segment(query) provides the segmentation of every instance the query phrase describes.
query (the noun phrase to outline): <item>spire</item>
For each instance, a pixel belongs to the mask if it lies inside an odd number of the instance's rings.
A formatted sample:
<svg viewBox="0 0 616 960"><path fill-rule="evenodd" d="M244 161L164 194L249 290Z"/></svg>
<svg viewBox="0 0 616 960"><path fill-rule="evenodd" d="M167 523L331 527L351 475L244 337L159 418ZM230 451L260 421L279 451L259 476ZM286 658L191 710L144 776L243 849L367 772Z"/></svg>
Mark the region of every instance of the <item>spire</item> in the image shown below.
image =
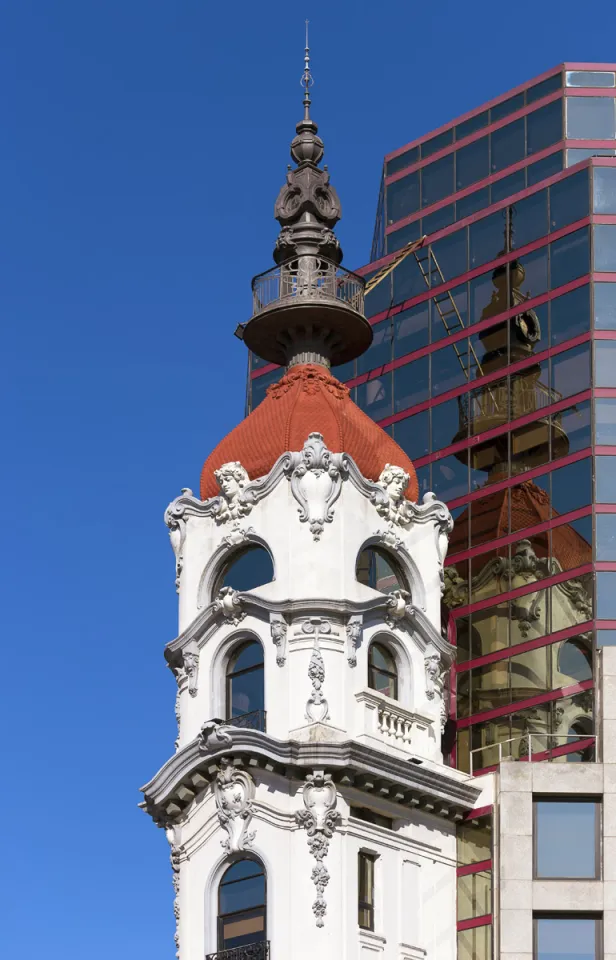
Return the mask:
<svg viewBox="0 0 616 960"><path fill-rule="evenodd" d="M317 136L318 126L311 118L310 113L311 102L310 89L314 82L310 67L310 51L308 43L308 20L306 20L306 42L304 60L304 69L300 83L304 88L304 117L296 126L296 135L291 144L291 155L293 160L300 165L305 163L318 164L322 158L324 150L323 141Z"/></svg>

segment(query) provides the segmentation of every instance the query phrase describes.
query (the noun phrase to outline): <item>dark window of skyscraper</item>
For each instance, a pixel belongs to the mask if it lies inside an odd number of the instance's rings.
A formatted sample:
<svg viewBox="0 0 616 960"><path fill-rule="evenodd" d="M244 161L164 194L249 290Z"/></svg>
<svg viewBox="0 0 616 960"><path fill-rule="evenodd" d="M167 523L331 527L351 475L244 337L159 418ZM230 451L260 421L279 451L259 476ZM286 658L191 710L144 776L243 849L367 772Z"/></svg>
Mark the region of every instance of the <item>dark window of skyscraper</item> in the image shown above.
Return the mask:
<svg viewBox="0 0 616 960"><path fill-rule="evenodd" d="M416 459L430 453L430 411L426 410L396 422L394 426L394 439L410 457Z"/></svg>
<svg viewBox="0 0 616 960"><path fill-rule="evenodd" d="M490 196L489 187L485 187L470 194L456 201L456 219L461 220L477 212L483 208L488 206L490 201Z"/></svg>
<svg viewBox="0 0 616 960"><path fill-rule="evenodd" d="M616 272L616 225L606 224L595 224L593 228L594 238L594 270L601 272Z"/></svg>
<svg viewBox="0 0 616 960"><path fill-rule="evenodd" d="M588 170L583 170L571 177L567 177L554 184L549 188L550 200L550 230L555 231L589 215L589 193Z"/></svg>
<svg viewBox="0 0 616 960"><path fill-rule="evenodd" d="M558 99L534 112L528 114L526 118L527 128L527 156L537 153L562 139L562 108L562 99Z"/></svg>
<svg viewBox="0 0 616 960"><path fill-rule="evenodd" d="M427 206L444 198L454 191L454 154L449 155L429 164L422 168L421 187L422 206Z"/></svg>
<svg viewBox="0 0 616 960"><path fill-rule="evenodd" d="M582 97L568 96L566 99L567 137L574 139L613 139L616 134L615 106L613 97Z"/></svg>
<svg viewBox="0 0 616 960"><path fill-rule="evenodd" d="M588 227L563 237L550 244L550 285L552 289L565 284L589 272L590 266L590 248Z"/></svg>
<svg viewBox="0 0 616 960"><path fill-rule="evenodd" d="M414 147L387 161L386 166L386 175L389 176L409 166L418 161L419 157L419 147Z"/></svg>
<svg viewBox="0 0 616 960"><path fill-rule="evenodd" d="M393 303L398 304L405 300L420 294L426 292L427 286L417 261L413 255L408 255L396 268L393 272ZM425 270L427 266L427 261L424 265Z"/></svg>
<svg viewBox="0 0 616 960"><path fill-rule="evenodd" d="M397 368L393 371L395 386L395 411L400 412L427 400L429 395L429 364L430 358L426 356L412 361Z"/></svg>
<svg viewBox="0 0 616 960"><path fill-rule="evenodd" d="M484 111L458 124L455 128L455 136L457 141L462 139L479 130L488 124L489 120L489 116L488 111Z"/></svg>
<svg viewBox="0 0 616 960"><path fill-rule="evenodd" d="M562 151L558 151L542 159L537 161L526 168L527 176L527 186L530 187L562 171L563 167L563 155Z"/></svg>
<svg viewBox="0 0 616 960"><path fill-rule="evenodd" d="M432 265L433 269L432 278L432 286L436 286L440 283L450 280L466 271L468 263L467 240L467 230L463 228L436 242L431 245Z"/></svg>
<svg viewBox="0 0 616 960"><path fill-rule="evenodd" d="M489 175L489 138L485 136L456 151L456 189L460 190L465 188Z"/></svg>
<svg viewBox="0 0 616 960"><path fill-rule="evenodd" d="M496 203L524 189L525 187L525 170L522 169L514 173L497 181L491 185L491 203Z"/></svg>
<svg viewBox="0 0 616 960"><path fill-rule="evenodd" d="M399 313L395 317L395 328L394 351L395 357L400 357L427 345L429 341L429 301L425 301L417 306Z"/></svg>
<svg viewBox="0 0 616 960"><path fill-rule="evenodd" d="M373 341L368 350L357 359L357 373L362 374L388 363L393 359L393 319L389 318L373 325Z"/></svg>
<svg viewBox="0 0 616 960"><path fill-rule="evenodd" d="M491 172L497 172L523 159L525 154L525 128L524 117L490 134L491 146Z"/></svg>
<svg viewBox="0 0 616 960"><path fill-rule="evenodd" d="M449 225L455 221L455 207L453 203L442 207L428 216L422 218L421 225L421 233L428 236Z"/></svg>
<svg viewBox="0 0 616 960"><path fill-rule="evenodd" d="M586 343L557 355L551 358L551 385L558 395L555 400L573 395L590 388L590 346ZM616 368L613 375L616 382Z"/></svg>
<svg viewBox="0 0 616 960"><path fill-rule="evenodd" d="M562 74L558 73L553 76L527 89L526 94L526 103L530 104L562 88Z"/></svg>
<svg viewBox="0 0 616 960"><path fill-rule="evenodd" d="M616 329L616 283L602 282L596 282L594 285L594 320L595 326L599 329Z"/></svg>
<svg viewBox="0 0 616 960"><path fill-rule="evenodd" d="M548 226L547 191L542 190L519 201L511 208L512 218L512 247L519 248L547 234Z"/></svg>
<svg viewBox="0 0 616 960"><path fill-rule="evenodd" d="M595 442L600 445L616 446L616 398L597 398L595 401Z"/></svg>
<svg viewBox="0 0 616 960"><path fill-rule="evenodd" d="M365 383L358 386L357 390L358 396L358 404L374 421L386 418L393 412L392 391L392 374L388 373L369 380Z"/></svg>
<svg viewBox="0 0 616 960"><path fill-rule="evenodd" d="M494 123L516 111L524 106L524 93L522 92L492 107L490 111L490 122Z"/></svg>
<svg viewBox="0 0 616 960"><path fill-rule="evenodd" d="M471 269L493 260L500 256L503 252L505 240L504 240L506 224L506 211L498 211L469 225L469 242L470 258L469 265Z"/></svg>
<svg viewBox="0 0 616 960"><path fill-rule="evenodd" d="M616 214L616 167L593 167L593 208L595 213Z"/></svg>
<svg viewBox="0 0 616 960"><path fill-rule="evenodd" d="M419 172L416 171L386 186L387 216L387 222L390 224L417 211L420 205Z"/></svg>
<svg viewBox="0 0 616 960"><path fill-rule="evenodd" d="M419 239L420 235L420 221L417 220L410 223L390 234L386 236L387 253L389 254L398 250L410 242Z"/></svg>
<svg viewBox="0 0 616 960"><path fill-rule="evenodd" d="M590 288L587 284L551 301L550 306L550 345L553 346L578 335L587 332L590 328Z"/></svg>
<svg viewBox="0 0 616 960"><path fill-rule="evenodd" d="M420 145L421 157L424 159L452 144L453 140L453 129L449 129L442 133L425 141Z"/></svg>

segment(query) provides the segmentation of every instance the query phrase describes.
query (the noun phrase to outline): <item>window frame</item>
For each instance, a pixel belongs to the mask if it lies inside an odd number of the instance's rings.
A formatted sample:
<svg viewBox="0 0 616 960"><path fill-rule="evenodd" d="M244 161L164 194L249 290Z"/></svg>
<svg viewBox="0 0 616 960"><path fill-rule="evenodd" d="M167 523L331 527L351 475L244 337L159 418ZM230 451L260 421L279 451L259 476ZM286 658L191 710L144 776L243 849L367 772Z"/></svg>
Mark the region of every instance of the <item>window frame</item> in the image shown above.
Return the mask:
<svg viewBox="0 0 616 960"><path fill-rule="evenodd" d="M533 794L532 799L533 810L532 815L532 827L533 849L532 858L533 880L539 880L543 882L559 882L563 881L578 882L590 882L602 879L602 860L601 855L602 833L602 798L596 795L556 794ZM584 803L593 803L595 807L594 842L595 877L576 877L564 876L550 877L539 874L537 861L538 841L539 836L538 831L537 804L543 802Z"/></svg>
<svg viewBox="0 0 616 960"><path fill-rule="evenodd" d="M254 856L244 855L235 858L226 864L225 868L217 883L216 892L216 933L217 953L230 948L239 950L243 947L224 947L224 924L226 919L254 912L262 909L263 923L263 936L261 940L252 942L267 942L267 902L268 898L267 879L267 872L264 864ZM243 861L250 861L259 869L260 873L255 872L254 876L262 875L264 882L264 902L251 907L225 913L221 913L220 896L224 878L231 867L236 863ZM228 885L241 882L251 877L245 877L234 881L228 881Z"/></svg>
<svg viewBox="0 0 616 960"><path fill-rule="evenodd" d="M259 710L265 717L265 654L262 643L254 637L247 637L232 647L225 664L225 707L224 714L227 722L232 722L234 718L232 708L232 682L234 678L261 671L262 677L263 706ZM262 659L260 664L247 667L235 672L231 669L231 664L237 661L243 650L253 644L260 647ZM259 708L237 716L247 716L251 713L258 712Z"/></svg>
<svg viewBox="0 0 616 960"><path fill-rule="evenodd" d="M357 856L358 874L357 894L358 916L358 926L360 930L366 930L373 933L375 929L375 869L378 858L378 854L368 850L360 849ZM371 902L362 898L362 865L368 862L372 864L372 879ZM367 926L360 922L360 916L362 911L366 911L369 917L369 925Z"/></svg>
<svg viewBox="0 0 616 960"><path fill-rule="evenodd" d="M398 661L395 652L391 646L377 639L372 639L369 646L367 659L368 667L368 674L367 678L368 688L373 691L399 702L400 684ZM389 671L374 665L372 661L372 652L375 646L386 652L389 657L393 660L395 671ZM393 680L394 697L389 697L389 694L383 694L380 689L372 685L372 675L373 671L382 676L386 676L389 680Z"/></svg>
<svg viewBox="0 0 616 960"><path fill-rule="evenodd" d="M549 919L558 920L568 920L573 919L582 920L586 919L595 921L595 956L594 960L600 960L603 956L603 912L569 912L547 911L538 911L533 913L533 949L532 954L533 960L539 960L538 945L538 921Z"/></svg>

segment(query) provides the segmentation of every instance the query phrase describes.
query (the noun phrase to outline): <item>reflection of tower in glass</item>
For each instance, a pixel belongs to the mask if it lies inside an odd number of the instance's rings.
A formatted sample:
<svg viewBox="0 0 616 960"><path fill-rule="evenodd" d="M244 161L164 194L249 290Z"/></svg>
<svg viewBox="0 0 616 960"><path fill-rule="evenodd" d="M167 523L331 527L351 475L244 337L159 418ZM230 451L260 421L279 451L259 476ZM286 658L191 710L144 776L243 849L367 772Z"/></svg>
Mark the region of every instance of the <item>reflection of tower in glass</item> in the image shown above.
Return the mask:
<svg viewBox="0 0 616 960"><path fill-rule="evenodd" d="M507 366L532 357L543 333L536 312L523 306L534 294L522 291L527 274L517 258L493 271L494 292L481 317L482 321L521 306L521 312L479 333L477 346L469 339L469 377L482 378L502 370L504 374L462 396L459 401L459 430L452 442L498 430L498 434L457 454L464 463L469 455L472 476L486 474L486 487L566 455L570 445L559 414L540 413L562 397L548 386L541 364L530 364L518 373L508 373ZM578 579L528 593L514 600L498 603L498 596L591 561L591 546L572 526L565 524L471 558L468 578L455 567L446 568L445 604L451 608L494 598L494 604L457 621L459 661L483 657L587 621L592 614L589 585ZM458 674L458 716L469 716L514 704L592 677L591 634L587 633L558 643L544 645ZM469 768L471 748L475 770L497 762L500 756L522 756L530 749L533 754L567 744L575 734L590 733L591 695L581 694L565 700L537 705L458 731L458 765ZM450 555L540 524L555 518L546 484L522 479L518 485L497 491L472 503L457 519L450 545ZM513 207L506 211L505 243L501 256L513 251ZM509 423L529 415L532 421L509 431ZM569 759L580 759L579 754L569 754Z"/></svg>

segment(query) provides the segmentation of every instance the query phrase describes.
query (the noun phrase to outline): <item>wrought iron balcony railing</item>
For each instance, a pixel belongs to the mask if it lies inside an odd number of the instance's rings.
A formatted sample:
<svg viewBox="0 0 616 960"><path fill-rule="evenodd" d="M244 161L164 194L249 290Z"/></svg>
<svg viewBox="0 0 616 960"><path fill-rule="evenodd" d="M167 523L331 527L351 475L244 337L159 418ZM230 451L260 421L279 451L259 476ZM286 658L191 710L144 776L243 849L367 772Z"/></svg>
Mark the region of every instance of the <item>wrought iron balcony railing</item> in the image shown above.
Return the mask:
<svg viewBox="0 0 616 960"><path fill-rule="evenodd" d="M322 257L301 256L285 262L255 277L252 282L253 296L253 317L267 310L286 305L313 302L333 302L345 304L352 309L363 315L364 309L364 290L365 282L363 278Z"/></svg>
<svg viewBox="0 0 616 960"><path fill-rule="evenodd" d="M225 722L232 726L257 730L263 732L266 730L266 712L263 710L257 710L230 718Z"/></svg>
<svg viewBox="0 0 616 960"><path fill-rule="evenodd" d="M207 955L204 960L269 960L270 952L270 941L266 940L247 944Z"/></svg>

